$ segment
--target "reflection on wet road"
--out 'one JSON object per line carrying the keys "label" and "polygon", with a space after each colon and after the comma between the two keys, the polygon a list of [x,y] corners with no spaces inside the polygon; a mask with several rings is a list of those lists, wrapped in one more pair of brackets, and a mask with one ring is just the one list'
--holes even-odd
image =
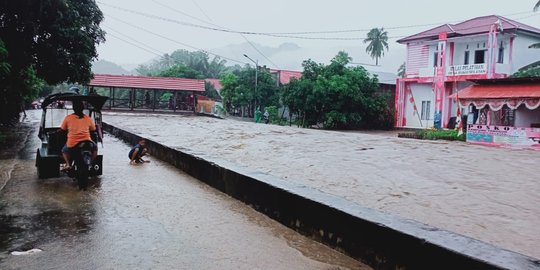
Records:
{"label": "reflection on wet road", "polygon": [[[104,176],[91,182],[92,187],[86,192],[78,191],[76,183],[68,178],[38,180],[34,166],[34,155],[39,142],[33,135],[21,153],[10,181],[0,193],[0,269],[368,269],[356,261],[295,233],[237,201],[206,186],[173,168],[154,159],[149,164],[130,166],[127,158],[128,146],[107,135],[102,151],[105,157]],[[12,256],[9,252],[27,250],[38,247],[44,252],[23,256]]]}

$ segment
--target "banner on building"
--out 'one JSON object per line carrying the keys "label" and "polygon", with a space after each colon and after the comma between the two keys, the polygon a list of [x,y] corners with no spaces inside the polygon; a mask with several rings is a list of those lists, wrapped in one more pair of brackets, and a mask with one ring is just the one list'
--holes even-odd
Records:
{"label": "banner on building", "polygon": [[477,144],[496,146],[519,147],[531,147],[540,150],[540,128],[525,128],[502,126],[474,125],[468,125],[467,134],[467,142]]}
{"label": "banner on building", "polygon": [[472,64],[470,65],[463,65],[453,66],[448,70],[447,75],[469,75],[482,74],[486,74],[487,72],[487,68],[486,64]]}

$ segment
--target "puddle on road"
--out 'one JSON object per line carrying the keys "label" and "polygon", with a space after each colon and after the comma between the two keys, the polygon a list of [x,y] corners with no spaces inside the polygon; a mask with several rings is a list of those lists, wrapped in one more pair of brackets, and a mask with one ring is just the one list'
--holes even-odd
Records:
{"label": "puddle on road", "polygon": [[[37,179],[33,160],[18,160],[12,179],[1,193],[0,210],[0,233],[0,269],[32,268],[24,265],[39,265],[43,268],[100,269],[177,269],[180,265],[185,268],[200,269],[370,269],[361,263],[298,234],[224,194],[217,191],[188,176],[167,164],[155,160],[151,157],[152,163],[130,167],[126,154],[130,147],[107,136],[104,148],[100,150],[105,155],[104,175],[86,192],[78,190],[76,183],[67,177],[42,180]],[[10,256],[12,251],[27,251],[34,248],[45,250],[30,256]]]}

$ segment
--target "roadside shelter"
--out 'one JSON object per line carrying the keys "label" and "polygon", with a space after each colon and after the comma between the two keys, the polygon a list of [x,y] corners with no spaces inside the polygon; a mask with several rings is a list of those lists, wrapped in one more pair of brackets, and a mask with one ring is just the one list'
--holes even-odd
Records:
{"label": "roadside shelter", "polygon": [[509,78],[507,79],[479,80],[471,81],[475,84],[460,91],[456,96],[461,106],[468,108],[467,127],[467,141],[472,143],[501,146],[534,147],[540,149],[540,78]]}
{"label": "roadside shelter", "polygon": [[109,99],[103,108],[110,110],[119,110],[166,111],[195,112],[197,99],[195,94],[205,92],[205,84],[204,80],[164,77],[133,76],[123,75],[95,74],[94,77],[88,85],[90,89],[90,94],[107,95]]}

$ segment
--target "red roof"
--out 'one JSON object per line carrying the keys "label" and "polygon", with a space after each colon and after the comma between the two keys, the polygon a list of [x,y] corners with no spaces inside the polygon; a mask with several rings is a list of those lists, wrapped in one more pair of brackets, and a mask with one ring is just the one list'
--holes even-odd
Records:
{"label": "red roof", "polygon": [[280,83],[284,85],[290,83],[290,81],[294,78],[298,79],[302,77],[302,72],[298,71],[282,70],[270,69],[270,72],[273,73],[277,73],[279,77]]}
{"label": "red roof", "polygon": [[205,81],[211,83],[214,87],[216,90],[216,91],[220,92],[220,91],[223,87],[219,79],[212,78],[209,78],[205,79]]}
{"label": "red roof", "polygon": [[204,80],[189,79],[183,78],[161,77],[134,76],[122,75],[94,74],[94,77],[88,85],[90,86],[103,87],[131,88],[142,89],[172,90],[181,91],[189,91],[204,92],[205,90]]}
{"label": "red roof", "polygon": [[511,85],[505,84],[497,84],[475,85],[470,86],[458,92],[459,99],[465,99],[469,100],[478,99],[505,99],[528,98],[540,98],[540,83],[526,83],[524,84],[515,84]]}
{"label": "red roof", "polygon": [[540,29],[528,25],[503,17],[495,15],[490,15],[488,16],[478,17],[456,24],[445,24],[411,36],[398,40],[399,43],[403,43],[414,40],[423,39],[437,39],[440,32],[448,32],[448,37],[457,36],[464,36],[485,33],[489,33],[490,27],[500,19],[504,32],[522,30],[540,35]]}

